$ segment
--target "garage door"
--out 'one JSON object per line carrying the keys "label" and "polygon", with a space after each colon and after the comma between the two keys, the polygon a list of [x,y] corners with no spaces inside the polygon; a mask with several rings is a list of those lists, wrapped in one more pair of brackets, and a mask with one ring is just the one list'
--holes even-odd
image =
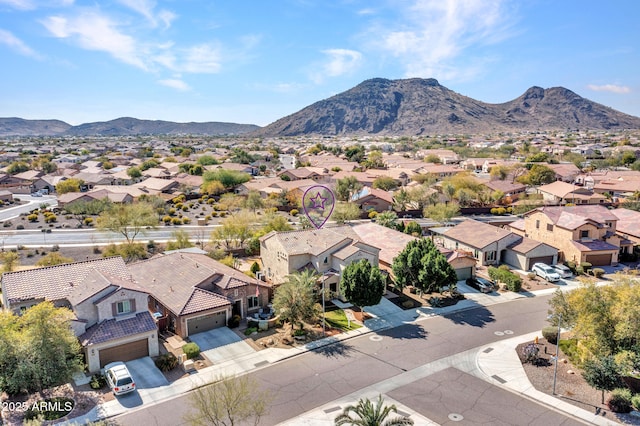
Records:
{"label": "garage door", "polygon": [[553,263],[553,256],[543,256],[541,257],[533,257],[529,259],[529,262],[528,269],[531,269],[535,263],[544,263],[550,265]]}
{"label": "garage door", "polygon": [[611,264],[611,259],[612,255],[610,254],[599,254],[597,255],[587,255],[586,258],[586,262],[590,263],[594,266],[607,266]]}
{"label": "garage door", "polygon": [[226,326],[226,311],[223,311],[215,313],[206,315],[191,319],[188,320],[188,334],[190,335],[206,331],[217,328]]}
{"label": "garage door", "polygon": [[101,368],[110,362],[119,361],[128,361],[144,357],[149,355],[148,348],[148,339],[144,339],[109,348],[102,349],[99,353],[100,365]]}
{"label": "garage door", "polygon": [[466,267],[468,268],[463,268],[457,269],[455,270],[457,277],[458,280],[465,280],[472,277],[472,267]]}

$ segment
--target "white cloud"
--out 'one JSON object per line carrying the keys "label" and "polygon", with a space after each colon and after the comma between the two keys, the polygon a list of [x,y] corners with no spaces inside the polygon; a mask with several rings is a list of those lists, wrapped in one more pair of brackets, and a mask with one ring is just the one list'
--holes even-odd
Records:
{"label": "white cloud", "polygon": [[[401,14],[401,21],[397,23],[382,23],[375,26],[367,35],[372,46],[396,58],[402,66],[407,77],[431,77],[453,79],[461,76],[455,62],[473,47],[496,42],[502,39],[507,35],[505,31],[510,25],[510,17],[503,0],[415,0],[412,5]],[[467,69],[475,65],[469,63],[464,63]],[[464,58],[469,61],[471,55]]]}
{"label": "white cloud", "polygon": [[316,84],[320,84],[327,77],[337,77],[352,72],[358,68],[362,61],[362,54],[357,51],[345,49],[328,49],[321,52],[327,56],[326,60],[323,64],[319,65],[320,70],[315,70],[311,73],[310,77]]}
{"label": "white cloud", "polygon": [[183,57],[177,65],[178,70],[180,71],[192,73],[216,73],[220,71],[221,67],[221,56],[219,48],[210,44],[202,44],[188,48],[183,51]]}
{"label": "white cloud", "polygon": [[164,79],[158,81],[159,84],[181,91],[187,91],[191,89],[185,82],[179,79]]}
{"label": "white cloud", "polygon": [[0,4],[4,4],[16,9],[23,10],[30,10],[35,9],[35,4],[30,0],[0,0]]}
{"label": "white cloud", "polygon": [[41,22],[54,37],[72,40],[84,49],[107,52],[117,59],[142,69],[148,69],[140,55],[141,48],[134,38],[119,31],[118,26],[108,17],[95,12],[84,12],[74,17],[52,16]]}
{"label": "white cloud", "polygon": [[39,54],[21,40],[15,36],[10,32],[0,29],[0,44],[4,44],[13,50],[22,55],[30,57],[37,59],[42,59],[41,55]]}
{"label": "white cloud", "polygon": [[624,94],[632,92],[629,87],[612,84],[598,85],[590,84],[586,86],[591,90],[596,91],[610,92],[620,94]]}
{"label": "white cloud", "polygon": [[157,14],[154,10],[156,6],[156,2],[153,0],[117,0],[122,4],[143,16],[155,27],[157,26],[159,21],[162,22],[165,28],[169,27],[176,16],[173,12],[165,10],[160,10]]}

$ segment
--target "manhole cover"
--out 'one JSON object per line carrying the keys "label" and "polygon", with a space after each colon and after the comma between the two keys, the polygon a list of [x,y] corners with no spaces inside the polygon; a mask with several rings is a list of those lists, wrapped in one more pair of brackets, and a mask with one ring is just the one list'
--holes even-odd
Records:
{"label": "manhole cover", "polygon": [[515,333],[511,330],[506,330],[505,329],[504,334],[509,335],[511,335]]}
{"label": "manhole cover", "polygon": [[505,333],[501,331],[497,331],[493,333],[498,336],[503,336]]}
{"label": "manhole cover", "polygon": [[460,414],[456,413],[450,413],[448,416],[448,418],[452,421],[457,421],[455,422],[461,421],[465,418]]}
{"label": "manhole cover", "polygon": [[370,340],[375,341],[380,341],[384,338],[381,337],[383,336],[373,335],[369,337]]}

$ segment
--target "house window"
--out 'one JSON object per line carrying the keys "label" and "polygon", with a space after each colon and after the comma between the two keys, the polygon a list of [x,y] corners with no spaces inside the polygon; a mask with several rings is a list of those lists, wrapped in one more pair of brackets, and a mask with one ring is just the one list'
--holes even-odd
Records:
{"label": "house window", "polygon": [[588,238],[589,236],[589,231],[587,230],[581,230],[580,233],[580,238]]}
{"label": "house window", "polygon": [[326,264],[328,263],[328,257],[325,257],[323,263]]}
{"label": "house window", "polygon": [[553,230],[553,224],[547,224],[546,227],[547,231],[552,232]]}
{"label": "house window", "polygon": [[536,229],[539,229],[540,227],[540,221],[538,220],[536,220]]}
{"label": "house window", "polygon": [[125,301],[117,302],[116,305],[116,312],[118,315],[121,314],[129,313],[131,310],[131,305],[129,299]]}
{"label": "house window", "polygon": [[490,251],[486,253],[486,261],[490,262],[491,261],[495,261],[496,259],[496,251]]}
{"label": "house window", "polygon": [[259,304],[258,297],[254,296],[250,296],[247,298],[248,308],[250,309],[259,307]]}

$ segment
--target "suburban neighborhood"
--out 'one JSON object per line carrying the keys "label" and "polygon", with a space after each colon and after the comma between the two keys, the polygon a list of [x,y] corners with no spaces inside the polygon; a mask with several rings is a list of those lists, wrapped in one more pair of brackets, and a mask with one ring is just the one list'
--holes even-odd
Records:
{"label": "suburban neighborhood", "polygon": [[[230,367],[226,373],[241,374],[291,356],[299,350],[314,351],[362,335],[475,308],[530,298],[553,301],[562,294],[586,285],[615,287],[616,280],[629,280],[637,298],[637,270],[640,250],[640,134],[573,131],[469,136],[327,138],[159,137],[21,138],[2,140],[0,187],[2,231],[2,305],[5,324],[17,324],[35,314],[68,324],[64,350],[69,362],[57,365],[62,379],[24,384],[21,377],[37,377],[38,361],[28,368],[10,354],[18,348],[0,350],[0,364],[34,370],[23,376],[8,373],[0,379],[5,401],[24,401],[36,392],[67,384],[66,397],[94,392],[84,411],[70,414],[69,420],[98,421],[127,413],[126,394],[118,395],[108,373],[114,364],[125,363],[145,408],[163,393],[167,399],[197,388],[194,377],[212,377],[234,360],[272,354],[249,367]],[[319,227],[307,216],[307,190],[319,185],[335,196],[329,220]],[[622,345],[632,365],[621,377],[640,368],[640,356],[634,334]],[[5,327],[1,339],[29,340],[29,322]],[[2,411],[7,423],[24,420],[26,413]],[[610,425],[612,415],[579,418]],[[139,366],[158,380],[147,387]],[[560,313],[554,327],[571,333]],[[83,238],[82,243],[57,242],[64,236]],[[242,345],[241,355],[223,351]],[[37,243],[24,243],[29,235],[42,239]],[[594,355],[585,346],[582,358]]]}

